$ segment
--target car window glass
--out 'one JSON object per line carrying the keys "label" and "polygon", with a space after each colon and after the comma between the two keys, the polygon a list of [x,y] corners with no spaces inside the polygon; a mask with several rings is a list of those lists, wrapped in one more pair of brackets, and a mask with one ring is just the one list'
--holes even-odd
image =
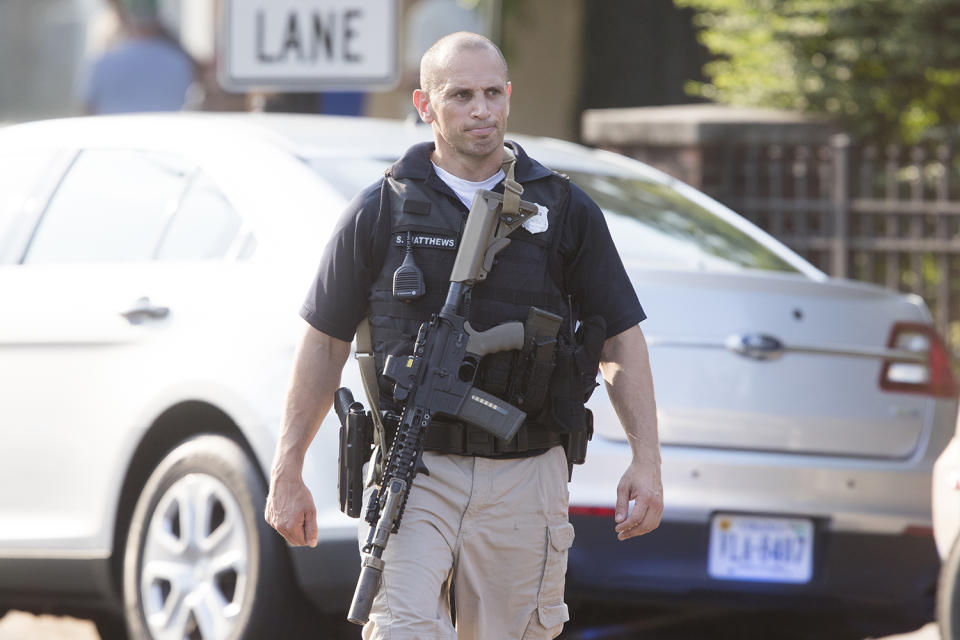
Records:
{"label": "car window glass", "polygon": [[363,189],[373,184],[383,177],[384,172],[393,162],[387,159],[365,158],[347,158],[317,157],[304,160],[305,162],[343,196],[349,200],[355,196]]}
{"label": "car window glass", "polygon": [[198,260],[222,258],[230,247],[241,226],[242,220],[212,180],[201,171],[192,179],[177,211],[166,230],[156,256],[162,260]]}
{"label": "car window glass", "polygon": [[27,151],[15,153],[0,153],[0,262],[4,262],[11,258],[8,254],[12,249],[16,239],[22,235],[20,225],[26,222],[18,217],[28,206],[40,207],[39,201],[35,201],[35,188],[57,154],[53,151]]}
{"label": "car window glass", "polygon": [[88,150],[81,153],[62,182],[43,216],[28,250],[25,261],[32,263],[148,260],[153,257],[162,233],[182,194],[189,168],[181,159],[169,155],[127,150]]}
{"label": "car window glass", "polygon": [[[653,265],[711,270],[755,269],[788,272],[798,272],[796,268],[752,236],[681,195],[671,187],[632,176],[566,171],[573,181],[587,192],[603,210],[612,234],[625,265]],[[347,198],[352,198],[362,189],[376,182],[390,164],[387,160],[356,158],[310,158],[308,164]]]}
{"label": "car window glass", "polygon": [[625,264],[691,267],[706,270],[725,270],[756,269],[797,273],[797,269],[752,236],[683,196],[669,186],[631,177],[569,172],[571,179],[591,196],[603,210],[612,235]]}

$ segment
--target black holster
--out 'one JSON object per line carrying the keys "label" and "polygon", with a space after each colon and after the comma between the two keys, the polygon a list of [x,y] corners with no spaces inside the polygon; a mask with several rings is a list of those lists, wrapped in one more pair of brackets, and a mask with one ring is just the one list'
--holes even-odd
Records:
{"label": "black holster", "polygon": [[594,429],[593,418],[593,414],[589,409],[585,409],[585,420],[587,428],[582,431],[572,432],[565,434],[566,438],[564,445],[568,466],[568,481],[572,479],[573,466],[576,464],[583,464],[585,460],[588,443],[592,438]]}
{"label": "black holster", "polygon": [[584,405],[598,385],[596,380],[602,348],[606,337],[606,324],[602,316],[592,316],[581,322],[572,344],[562,335],[556,354],[556,374],[551,383],[551,396],[549,405],[545,409],[551,411],[550,420],[560,428],[566,438],[565,447],[570,477],[574,465],[584,463],[587,445],[593,434],[593,414]]}
{"label": "black holster", "polygon": [[364,480],[363,473],[363,465],[370,457],[373,440],[373,420],[361,403],[355,402],[349,389],[344,387],[337,390],[334,399],[334,406],[341,424],[339,432],[339,454],[338,477],[339,506],[341,511],[352,518],[360,517],[362,509]]}
{"label": "black holster", "polygon": [[596,381],[601,350],[605,339],[606,325],[602,317],[594,316],[582,321],[573,342],[562,333],[556,351],[556,364],[550,384],[549,404],[543,408],[551,413],[544,422],[555,424],[564,433],[586,432],[589,428],[587,414],[584,405],[598,385]]}

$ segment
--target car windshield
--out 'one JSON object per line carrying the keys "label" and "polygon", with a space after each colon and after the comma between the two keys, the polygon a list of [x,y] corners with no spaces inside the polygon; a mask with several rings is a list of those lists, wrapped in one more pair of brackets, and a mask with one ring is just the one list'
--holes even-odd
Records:
{"label": "car windshield", "polygon": [[[685,197],[669,186],[634,176],[566,171],[573,181],[590,195],[603,210],[610,230],[626,267],[680,268],[716,271],[732,271],[750,269],[797,273],[797,269],[756,238]],[[351,199],[362,189],[374,183],[391,163],[387,159],[326,157],[305,159],[307,163],[346,198]]]}
{"label": "car windshield", "polygon": [[591,173],[567,172],[573,181],[591,196],[604,212],[611,233],[626,266],[680,266],[705,270],[728,270],[755,269],[796,273],[798,270],[754,237],[680,194],[670,186],[635,177]]}
{"label": "car windshield", "polygon": [[363,189],[371,185],[382,177],[386,169],[392,164],[393,160],[383,159],[354,157],[350,158],[336,157],[312,157],[302,159],[343,196],[349,200],[355,196]]}

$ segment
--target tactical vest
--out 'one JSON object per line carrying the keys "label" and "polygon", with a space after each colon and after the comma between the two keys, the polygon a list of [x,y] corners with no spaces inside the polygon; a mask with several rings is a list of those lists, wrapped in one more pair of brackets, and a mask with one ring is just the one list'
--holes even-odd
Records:
{"label": "tactical vest", "polygon": [[[382,183],[381,215],[389,211],[391,233],[384,259],[369,296],[370,328],[378,378],[387,355],[410,355],[419,326],[442,308],[449,286],[449,280],[468,212],[458,197],[434,190],[418,179],[395,179],[389,172]],[[533,235],[521,226],[510,235],[511,243],[498,254],[486,280],[474,286],[462,312],[476,330],[485,330],[502,322],[525,320],[532,305],[562,317],[558,346],[571,353],[576,346],[571,323],[571,299],[564,293],[562,264],[558,249],[570,194],[569,180],[557,174],[524,184],[523,199],[548,207],[548,229]],[[480,364],[475,385],[527,411],[528,419],[517,438],[524,443],[527,431],[569,433],[587,429],[581,375],[570,366],[556,368],[550,379],[546,398],[540,407],[523,407],[521,388],[519,395],[506,393],[512,388],[510,376],[516,370],[518,350],[485,355]],[[396,300],[393,293],[393,274],[402,262],[407,244],[413,247],[413,257],[424,275],[425,295],[413,301]],[[381,409],[394,409],[381,381]],[[432,432],[442,430],[444,421],[440,418]]]}

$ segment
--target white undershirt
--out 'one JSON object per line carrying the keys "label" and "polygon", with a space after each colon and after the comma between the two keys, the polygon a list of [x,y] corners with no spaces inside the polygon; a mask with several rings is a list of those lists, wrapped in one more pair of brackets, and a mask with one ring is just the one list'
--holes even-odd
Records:
{"label": "white undershirt", "polygon": [[[458,177],[433,164],[436,173],[454,192],[467,208],[471,208],[476,192],[480,189],[491,190],[507,177],[502,169],[498,170],[496,174],[481,182],[473,182]],[[548,229],[548,209],[544,206],[537,204],[538,213],[525,221],[522,226],[533,234],[544,232]]]}
{"label": "white undershirt", "polygon": [[468,209],[472,206],[476,192],[480,189],[491,190],[496,186],[505,178],[505,174],[503,170],[499,169],[496,174],[485,180],[480,182],[474,182],[463,179],[448,172],[435,164],[433,164],[436,174],[449,186]]}

